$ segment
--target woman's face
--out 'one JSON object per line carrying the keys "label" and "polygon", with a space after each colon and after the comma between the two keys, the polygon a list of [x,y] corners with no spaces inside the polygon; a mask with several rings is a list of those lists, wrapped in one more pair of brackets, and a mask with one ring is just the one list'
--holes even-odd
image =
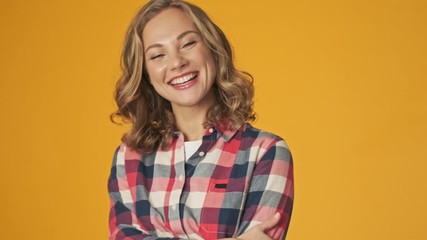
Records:
{"label": "woman's face", "polygon": [[204,42],[198,30],[192,21],[182,10],[174,8],[170,8],[162,11],[148,22],[142,33],[142,38],[144,46],[144,52],[145,66],[153,86],[160,95],[171,102],[174,111],[180,107],[208,107],[212,104],[214,95],[211,90],[215,77],[215,68],[213,59],[210,50]]}

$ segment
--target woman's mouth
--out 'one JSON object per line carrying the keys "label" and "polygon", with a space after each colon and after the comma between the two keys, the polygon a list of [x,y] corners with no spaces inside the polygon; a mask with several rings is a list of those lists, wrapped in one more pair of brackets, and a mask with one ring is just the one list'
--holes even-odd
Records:
{"label": "woman's mouth", "polygon": [[184,76],[175,78],[171,80],[168,84],[174,86],[183,85],[196,78],[199,75],[196,73],[191,73]]}

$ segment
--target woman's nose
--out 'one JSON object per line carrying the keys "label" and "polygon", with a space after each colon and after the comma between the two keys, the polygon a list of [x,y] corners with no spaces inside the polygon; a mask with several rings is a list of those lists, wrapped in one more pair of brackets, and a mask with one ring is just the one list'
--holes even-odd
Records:
{"label": "woman's nose", "polygon": [[181,53],[177,52],[178,53],[173,54],[170,60],[170,66],[171,70],[173,70],[180,69],[184,67],[188,64],[188,60],[183,57]]}

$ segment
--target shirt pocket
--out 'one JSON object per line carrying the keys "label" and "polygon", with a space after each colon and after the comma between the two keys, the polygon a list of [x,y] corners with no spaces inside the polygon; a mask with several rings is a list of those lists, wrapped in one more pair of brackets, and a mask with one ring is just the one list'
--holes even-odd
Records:
{"label": "shirt pocket", "polygon": [[200,233],[203,238],[208,239],[213,239],[231,237],[236,231],[240,218],[243,199],[243,191],[236,191],[236,188],[230,191],[228,180],[218,180],[212,179],[208,188],[201,212]]}

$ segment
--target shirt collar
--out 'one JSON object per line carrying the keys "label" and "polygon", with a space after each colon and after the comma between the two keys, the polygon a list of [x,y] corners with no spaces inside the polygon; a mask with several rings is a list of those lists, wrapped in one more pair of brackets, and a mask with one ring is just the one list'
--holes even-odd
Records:
{"label": "shirt collar", "polygon": [[[229,142],[236,134],[240,129],[245,127],[245,124],[238,126],[240,127],[234,128],[230,128],[228,124],[226,123],[222,123],[224,124],[215,124],[213,127],[225,141],[225,142]],[[207,133],[207,134],[211,134],[208,128]]]}
{"label": "shirt collar", "polygon": [[[214,126],[207,129],[206,128],[205,135],[210,135],[215,131],[217,131],[220,137],[221,137],[226,141],[224,142],[229,142],[236,134],[240,129],[244,129],[248,123],[245,123],[235,128],[230,128],[228,123],[226,122],[222,122],[224,123],[218,123],[214,125]],[[177,137],[182,133],[178,131],[175,131],[174,134],[175,137]]]}

